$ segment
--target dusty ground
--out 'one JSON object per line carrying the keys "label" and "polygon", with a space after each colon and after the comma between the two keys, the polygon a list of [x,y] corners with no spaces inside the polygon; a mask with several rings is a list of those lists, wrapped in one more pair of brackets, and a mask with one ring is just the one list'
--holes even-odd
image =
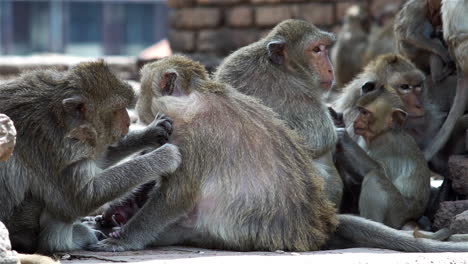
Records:
{"label": "dusty ground", "polygon": [[248,264],[252,263],[256,264],[265,263],[271,264],[282,263],[294,264],[299,263],[330,263],[328,264],[337,263],[355,264],[374,263],[382,264],[387,263],[397,264],[401,263],[434,264],[451,263],[449,264],[468,263],[468,253],[404,253],[388,250],[360,248],[313,252],[303,252],[299,253],[289,252],[244,252],[222,251],[183,247],[165,247],[160,249],[119,253],[91,252],[84,251],[62,256],[61,263],[66,264],[117,263],[160,263],[177,264],[181,263],[198,264],[206,264],[217,263],[228,264],[235,263]]}

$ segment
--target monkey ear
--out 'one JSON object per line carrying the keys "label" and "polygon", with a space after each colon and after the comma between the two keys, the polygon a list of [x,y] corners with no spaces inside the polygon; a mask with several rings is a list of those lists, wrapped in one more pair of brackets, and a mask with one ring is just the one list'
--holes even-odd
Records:
{"label": "monkey ear", "polygon": [[267,46],[269,59],[274,63],[280,65],[284,64],[285,58],[285,51],[286,43],[283,41],[275,40],[277,41],[270,41]]}
{"label": "monkey ear", "polygon": [[175,91],[175,82],[177,78],[177,73],[174,71],[166,71],[162,76],[160,82],[160,86],[162,95],[173,95]]}
{"label": "monkey ear", "polygon": [[375,83],[373,82],[366,82],[361,88],[361,95],[362,95],[366,94],[375,90]]}
{"label": "monkey ear", "polygon": [[404,111],[401,109],[393,109],[391,114],[392,120],[391,125],[389,125],[393,128],[402,128],[406,120],[408,114]]}
{"label": "monkey ear", "polygon": [[70,114],[77,117],[82,117],[86,111],[86,100],[84,97],[80,96],[72,96],[74,97],[67,98],[62,100],[62,105],[65,111]]}

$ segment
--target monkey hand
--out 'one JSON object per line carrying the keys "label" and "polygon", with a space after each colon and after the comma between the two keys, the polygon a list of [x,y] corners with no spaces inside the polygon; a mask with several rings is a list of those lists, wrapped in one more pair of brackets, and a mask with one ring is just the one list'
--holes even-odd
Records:
{"label": "monkey hand", "polygon": [[332,107],[328,107],[328,110],[335,126],[338,128],[344,128],[345,126],[345,124],[343,118],[343,114],[341,113],[337,113]]}
{"label": "monkey hand", "polygon": [[172,121],[171,119],[163,114],[158,113],[154,120],[145,128],[144,136],[143,139],[147,144],[151,145],[156,144],[158,147],[163,145],[168,142],[173,130]]}
{"label": "monkey hand", "polygon": [[151,163],[156,165],[155,169],[158,171],[158,175],[165,174],[169,174],[174,172],[179,166],[181,162],[181,157],[179,149],[177,146],[167,143],[169,144],[165,144],[157,149],[146,154],[143,156],[151,157],[152,161],[154,161]]}
{"label": "monkey hand", "polygon": [[345,128],[337,128],[336,131],[338,137],[338,141],[336,147],[336,152],[343,152],[346,148],[345,146],[355,141],[351,138]]}

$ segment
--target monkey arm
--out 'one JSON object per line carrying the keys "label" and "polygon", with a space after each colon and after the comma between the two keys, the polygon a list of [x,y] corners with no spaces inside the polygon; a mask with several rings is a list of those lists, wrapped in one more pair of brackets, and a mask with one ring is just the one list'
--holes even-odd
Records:
{"label": "monkey arm", "polygon": [[419,27],[412,32],[412,34],[407,34],[404,41],[418,48],[435,54],[441,57],[445,63],[449,62],[450,60],[448,49],[444,47],[444,46],[440,40],[436,38],[431,38],[425,35],[425,32],[433,28],[429,23],[423,23]]}
{"label": "monkey arm", "polygon": [[101,161],[101,167],[106,168],[116,163],[126,157],[146,147],[159,147],[168,142],[170,136],[172,132],[172,121],[167,117],[163,115],[158,115],[146,128],[132,131],[120,140],[115,145],[109,146]]}
{"label": "monkey arm", "polygon": [[366,175],[372,170],[380,168],[380,164],[370,157],[348,134],[345,129],[337,129],[339,140],[337,146],[337,150],[335,154],[336,163],[337,163],[343,168],[351,174],[360,177],[355,181],[361,182],[365,175]]}
{"label": "monkey arm", "polygon": [[61,213],[73,218],[84,216],[88,214],[104,204],[121,196],[137,186],[150,180],[159,178],[163,175],[174,172],[180,163],[180,155],[177,147],[171,144],[167,144],[149,153],[113,167],[101,171],[93,164],[86,164],[80,163],[70,167],[66,171],[66,183],[61,183],[65,186],[59,186],[60,190],[64,190],[68,193],[62,193],[64,199],[50,199],[50,203],[56,203],[56,206],[50,208],[59,208],[64,211]]}

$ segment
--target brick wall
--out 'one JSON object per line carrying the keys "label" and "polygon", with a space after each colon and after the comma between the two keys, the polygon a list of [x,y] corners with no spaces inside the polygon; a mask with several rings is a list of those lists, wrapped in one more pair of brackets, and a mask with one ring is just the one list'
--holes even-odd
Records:
{"label": "brick wall", "polygon": [[360,2],[368,3],[373,14],[377,16],[382,6],[389,2],[400,3],[401,0],[293,0],[168,0],[168,4],[172,8],[170,16],[170,30],[169,37],[172,49],[176,52],[192,54],[202,54],[224,56],[237,49],[259,39],[275,25],[283,20],[290,18],[300,18],[308,20],[323,29],[334,31],[338,29],[346,9],[353,4]]}

